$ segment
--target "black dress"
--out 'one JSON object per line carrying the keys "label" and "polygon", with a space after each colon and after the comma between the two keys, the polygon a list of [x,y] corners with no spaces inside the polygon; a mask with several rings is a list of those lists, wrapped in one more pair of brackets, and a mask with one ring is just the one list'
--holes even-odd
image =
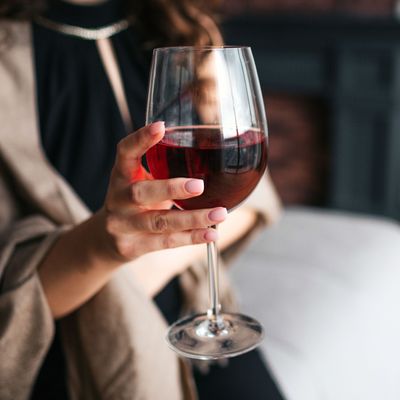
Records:
{"label": "black dress", "polygon": [[[109,81],[99,55],[95,42],[65,35],[33,23],[33,41],[39,120],[42,144],[49,161],[69,183],[92,211],[99,209],[103,203],[112,166],[114,162],[116,145],[127,133]],[[258,353],[254,351],[242,356],[232,359],[227,367],[212,367],[208,374],[194,373],[200,399],[208,400],[228,398],[232,400],[251,399],[282,399],[277,389]],[[144,125],[145,109],[150,53],[143,51],[142,40],[132,27],[111,37],[126,94],[128,106],[135,130]],[[47,15],[49,19],[66,24],[88,28],[96,28],[116,22],[124,17],[122,1],[112,0],[93,6],[75,5],[58,0],[52,0]],[[68,399],[65,378],[65,361],[57,334],[40,372],[31,399]],[[181,294],[177,279],[173,279],[154,300],[170,324],[177,319],[180,311]]]}

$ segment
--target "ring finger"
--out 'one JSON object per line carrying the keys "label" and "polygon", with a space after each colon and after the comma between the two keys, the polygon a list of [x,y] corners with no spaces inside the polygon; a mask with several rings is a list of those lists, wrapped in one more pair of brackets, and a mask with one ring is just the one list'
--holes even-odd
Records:
{"label": "ring finger", "polygon": [[153,210],[131,215],[122,215],[115,218],[114,223],[114,229],[122,233],[128,234],[137,231],[153,233],[166,233],[184,231],[195,229],[207,228],[212,225],[218,224],[225,220],[227,216],[227,210],[222,207],[212,209],[192,210],[183,211],[181,210]]}

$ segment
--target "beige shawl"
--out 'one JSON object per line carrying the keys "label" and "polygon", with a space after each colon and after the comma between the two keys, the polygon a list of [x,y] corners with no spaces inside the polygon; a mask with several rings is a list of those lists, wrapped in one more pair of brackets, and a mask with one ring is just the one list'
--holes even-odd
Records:
{"label": "beige shawl", "polygon": [[[30,24],[0,21],[0,400],[27,399],[40,367],[53,338],[54,323],[35,268],[63,230],[87,218],[90,214],[79,198],[46,159],[40,144],[36,108]],[[166,399],[195,399],[196,395],[187,362],[177,358],[167,347],[164,341],[166,325],[158,309],[135,282],[131,273],[122,267],[98,294],[72,314],[61,320],[62,340],[67,362],[68,386],[72,400],[127,399],[149,400]],[[186,298],[186,306],[197,309],[204,308],[205,274],[202,264],[190,268],[181,278]],[[260,223],[275,219],[279,211],[279,202],[271,185],[262,184],[249,201],[259,211]],[[229,287],[225,282],[223,296],[227,301],[231,298]]]}

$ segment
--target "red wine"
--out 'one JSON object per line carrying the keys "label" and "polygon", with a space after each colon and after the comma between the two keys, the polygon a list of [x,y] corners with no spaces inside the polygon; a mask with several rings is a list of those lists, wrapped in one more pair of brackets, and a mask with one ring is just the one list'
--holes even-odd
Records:
{"label": "red wine", "polygon": [[181,209],[197,209],[221,206],[231,209],[240,204],[252,191],[256,186],[265,170],[267,162],[267,145],[265,135],[261,131],[253,129],[228,137],[224,136],[221,127],[207,126],[182,127],[168,128],[163,140],[149,150],[146,155],[147,162],[154,179],[164,179],[182,177],[198,178],[204,180],[205,189],[202,195],[186,200],[176,200],[175,202]]}

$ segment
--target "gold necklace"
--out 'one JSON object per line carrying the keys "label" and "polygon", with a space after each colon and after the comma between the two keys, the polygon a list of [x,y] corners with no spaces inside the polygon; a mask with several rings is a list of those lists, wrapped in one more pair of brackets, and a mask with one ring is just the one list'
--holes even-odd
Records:
{"label": "gold necklace", "polygon": [[106,39],[111,37],[127,29],[132,21],[125,19],[121,20],[109,25],[98,28],[84,28],[76,26],[65,24],[59,23],[48,19],[42,16],[35,16],[35,22],[44,27],[61,33],[66,35],[80,38],[86,40],[95,40]]}

